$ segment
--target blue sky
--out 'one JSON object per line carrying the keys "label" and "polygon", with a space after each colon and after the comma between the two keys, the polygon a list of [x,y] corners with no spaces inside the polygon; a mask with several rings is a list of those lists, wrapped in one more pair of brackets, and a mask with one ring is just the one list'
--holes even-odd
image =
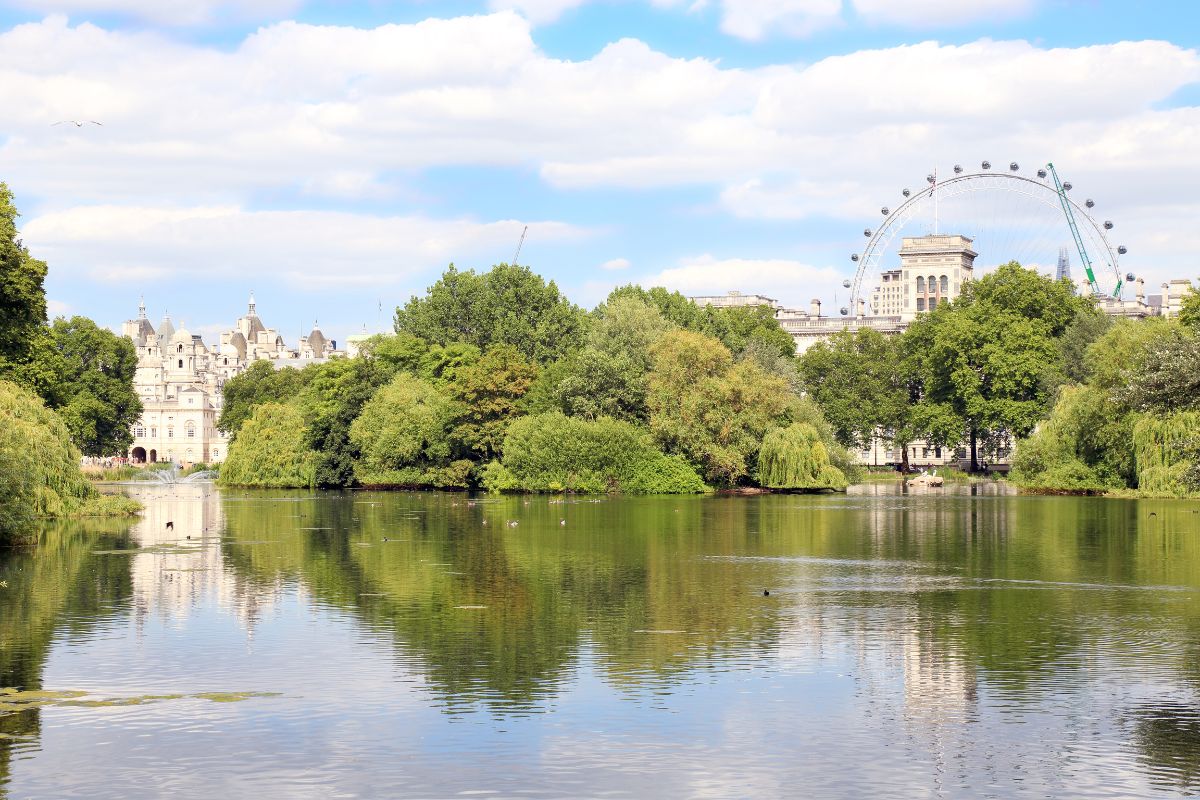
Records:
{"label": "blue sky", "polygon": [[[1200,155],[1200,5],[1180,2],[1123,3],[1080,0],[495,0],[488,2],[227,0],[0,0],[0,175],[18,195],[25,242],[52,267],[47,289],[57,313],[85,313],[110,326],[132,315],[141,293],[155,319],[164,312],[209,336],[241,313],[252,289],[261,313],[290,339],[316,319],[334,337],[386,324],[391,308],[433,281],[447,262],[474,269],[510,260],[523,227],[530,228],[520,261],[558,282],[574,300],[590,307],[621,282],[663,284],[691,293],[760,291],[802,308],[814,296],[837,308],[867,227],[934,168],[1018,161],[1025,173],[1050,160],[1117,225],[1113,240],[1130,248],[1119,269],[1143,276],[1149,285],[1197,274]],[[942,213],[993,249],[981,259],[1043,263],[1068,240],[1061,220],[982,193]],[[104,126],[51,125],[61,119],[98,119]]]}

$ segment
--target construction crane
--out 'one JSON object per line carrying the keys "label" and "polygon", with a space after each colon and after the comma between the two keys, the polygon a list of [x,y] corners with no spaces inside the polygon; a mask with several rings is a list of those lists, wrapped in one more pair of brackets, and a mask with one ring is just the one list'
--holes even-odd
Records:
{"label": "construction crane", "polygon": [[[1102,292],[1095,276],[1092,265],[1078,228],[1071,204],[1067,197],[1066,190],[1057,173],[1053,164],[1048,162],[1047,167],[1053,179],[1061,205],[1067,220],[1083,265],[1089,285],[1094,295],[1101,296]],[[1119,297],[1122,283],[1119,279],[1113,295]]]}
{"label": "construction crane", "polygon": [[511,263],[514,266],[518,264],[519,255],[526,237],[528,228],[527,224],[524,228],[519,240],[513,259]]}

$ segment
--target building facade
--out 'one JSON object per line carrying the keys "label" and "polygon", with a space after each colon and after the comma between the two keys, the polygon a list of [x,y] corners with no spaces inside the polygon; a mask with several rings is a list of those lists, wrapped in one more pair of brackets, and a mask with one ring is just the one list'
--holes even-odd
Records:
{"label": "building facade", "polygon": [[266,327],[257,314],[253,294],[247,312],[230,329],[220,334],[218,343],[211,348],[182,324],[178,330],[166,315],[155,329],[147,317],[144,302],[139,304],[138,317],[124,323],[122,333],[134,342],[139,357],[134,384],[143,405],[143,414],[133,427],[133,443],[127,456],[133,463],[171,462],[182,465],[222,462],[227,454],[228,437],[215,427],[223,404],[224,383],[258,360],[268,360],[276,366],[301,366],[341,355],[334,341],[327,339],[316,325],[307,336],[300,337],[297,348],[288,348],[277,330]]}

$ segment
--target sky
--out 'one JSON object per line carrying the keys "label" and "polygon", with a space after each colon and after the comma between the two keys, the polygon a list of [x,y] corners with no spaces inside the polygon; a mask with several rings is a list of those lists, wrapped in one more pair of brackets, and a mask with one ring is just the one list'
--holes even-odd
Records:
{"label": "sky", "polygon": [[[155,323],[164,313],[210,340],[240,316],[252,291],[261,317],[292,341],[316,322],[332,338],[388,329],[393,308],[432,284],[448,264],[479,271],[512,259],[527,226],[518,261],[557,283],[574,302],[592,308],[615,286],[633,282],[700,294],[756,291],[804,309],[812,298],[843,305],[865,234],[929,174],[990,159],[1001,173],[1014,161],[1025,176],[1052,160],[1079,201],[1095,198],[1095,220],[1111,220],[1110,243],[1129,248],[1118,268],[1145,278],[1148,285],[1200,275],[1200,2],[1094,0],[245,0],[0,0],[0,177],[16,194],[23,242],[50,266],[47,289],[52,315],[84,314],[114,328],[135,315],[141,295]],[[965,193],[955,223],[998,243],[980,261],[1036,258],[1027,239],[1071,240],[1061,211],[1020,208],[1007,191]]]}

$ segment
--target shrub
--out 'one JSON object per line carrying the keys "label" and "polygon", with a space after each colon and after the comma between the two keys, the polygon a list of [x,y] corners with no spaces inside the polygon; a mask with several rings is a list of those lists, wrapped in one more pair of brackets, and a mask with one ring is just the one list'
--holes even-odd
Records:
{"label": "shrub", "polygon": [[1200,491],[1200,412],[1178,412],[1161,416],[1148,414],[1141,417],[1135,425],[1133,435],[1138,474],[1138,488],[1143,493],[1173,496],[1182,496]]}
{"label": "shrub", "polygon": [[374,395],[350,427],[350,441],[363,454],[355,467],[356,477],[361,484],[377,487],[440,488],[467,488],[469,484],[471,461],[453,461],[449,434],[462,407],[428,384],[408,373],[400,373]]}
{"label": "shrub", "polygon": [[695,470],[683,459],[664,455],[654,444],[649,433],[631,424],[604,417],[592,421],[568,417],[558,412],[522,417],[513,422],[504,441],[502,461],[490,463],[483,473],[484,486],[490,491],[533,491],[598,493],[614,491],[643,494],[704,492],[707,488]]}
{"label": "shrub", "polygon": [[849,484],[843,472],[830,464],[827,449],[815,427],[806,423],[794,423],[786,428],[779,428],[767,433],[763,440],[758,457],[758,480],[761,486],[772,488],[809,490],[822,489],[844,490]]}
{"label": "shrub", "polygon": [[219,483],[230,486],[262,488],[314,488],[316,456],[305,444],[305,426],[300,411],[293,406],[277,403],[265,403],[256,407],[250,417],[243,423],[238,436],[231,444],[225,461],[220,472]]}

